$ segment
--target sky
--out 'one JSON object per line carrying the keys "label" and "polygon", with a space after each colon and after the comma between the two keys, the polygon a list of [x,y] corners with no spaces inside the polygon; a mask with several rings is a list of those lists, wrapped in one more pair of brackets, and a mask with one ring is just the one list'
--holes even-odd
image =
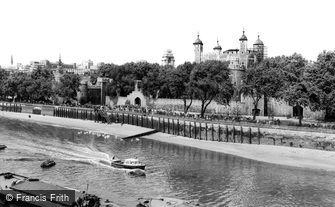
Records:
{"label": "sky", "polygon": [[95,63],[100,62],[120,64],[127,62],[144,60],[155,63],[161,63],[162,56],[165,50],[172,49],[177,65],[189,61],[194,61],[193,43],[198,33],[204,44],[204,52],[211,52],[218,38],[223,50],[238,48],[243,29],[248,39],[248,46],[252,47],[258,34],[268,49],[268,56],[290,55],[296,52],[302,54],[306,59],[315,61],[318,54],[325,50],[335,50],[335,32],[334,15],[335,1],[326,0],[233,0],[125,0],[120,1],[114,0],[0,0],[0,66],[10,65],[11,54],[15,63],[27,64],[31,61],[38,61],[47,59],[53,62],[57,61],[60,53],[64,63],[80,63],[84,60],[92,59]]}

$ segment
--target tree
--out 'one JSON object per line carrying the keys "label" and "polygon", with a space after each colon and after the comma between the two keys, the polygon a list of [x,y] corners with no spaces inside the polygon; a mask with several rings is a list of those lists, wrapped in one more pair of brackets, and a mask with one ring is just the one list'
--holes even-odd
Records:
{"label": "tree", "polygon": [[[170,87],[171,93],[175,98],[179,98],[183,99],[184,110],[184,114],[188,114],[187,113],[192,104],[194,96],[194,92],[190,86],[190,75],[195,65],[194,63],[186,62],[184,64],[180,65],[175,69],[177,70],[172,71],[170,78]],[[190,100],[188,104],[187,102],[188,98]]]}
{"label": "tree", "polygon": [[80,79],[80,78],[78,74],[74,74],[66,73],[60,79],[60,83],[57,89],[57,95],[59,95],[61,97],[66,98],[64,99],[68,101],[71,100],[75,100],[77,97],[77,91],[79,91]]}
{"label": "tree", "polygon": [[304,76],[307,66],[308,62],[300,55],[295,53],[291,56],[286,57],[282,57],[282,61],[285,64],[281,64],[281,69],[280,71],[282,75],[281,76],[283,83],[283,85],[279,91],[279,96],[291,106],[298,108],[299,125],[301,125],[303,116],[300,110],[303,106],[304,107],[310,106],[310,95],[309,84],[306,80]]}
{"label": "tree", "polygon": [[54,75],[50,69],[44,69],[38,68],[32,72],[30,76],[31,78],[31,85],[30,83],[29,90],[30,96],[33,101],[48,101],[53,95],[54,91],[52,90],[54,78]]}
{"label": "tree", "polygon": [[242,77],[243,83],[241,87],[241,91],[244,96],[249,96],[252,98],[254,107],[253,112],[253,120],[257,119],[256,118],[256,112],[258,109],[258,103],[262,97],[276,97],[277,91],[280,87],[281,83],[280,75],[277,70],[271,67],[271,61],[268,59],[246,70]]}
{"label": "tree", "polygon": [[5,85],[7,80],[9,76],[9,73],[3,69],[0,69],[0,98],[3,99],[5,95],[6,91],[6,85]]}
{"label": "tree", "polygon": [[228,104],[233,94],[233,86],[229,77],[228,62],[224,62],[213,60],[202,62],[196,65],[192,71],[190,77],[190,86],[194,93],[195,97],[201,100],[201,117],[203,118],[206,110],[208,106],[214,99],[219,100],[224,104]]}
{"label": "tree", "polygon": [[159,74],[159,70],[160,68],[158,64],[153,64],[146,62],[129,62],[131,63],[126,63],[120,66],[112,64],[106,64],[102,65],[99,69],[98,75],[102,77],[107,77],[113,79],[112,83],[107,86],[110,90],[109,95],[114,96],[126,96],[134,90],[134,80],[143,80],[141,85],[143,93],[148,96],[155,96],[161,85],[158,78]]}
{"label": "tree", "polygon": [[310,94],[311,110],[325,110],[326,114],[325,119],[334,118],[335,114],[335,51],[323,51],[318,57],[316,62],[306,71],[306,78],[310,84],[309,86],[310,90]]}

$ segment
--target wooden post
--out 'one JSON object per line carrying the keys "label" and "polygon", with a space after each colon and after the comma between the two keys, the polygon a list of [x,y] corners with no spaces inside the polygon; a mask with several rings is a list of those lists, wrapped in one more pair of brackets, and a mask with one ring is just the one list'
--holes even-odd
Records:
{"label": "wooden post", "polygon": [[177,134],[179,137],[179,119],[177,119]]}
{"label": "wooden post", "polygon": [[197,126],[195,121],[194,123],[194,139],[196,139],[196,135],[197,129],[196,128]]}
{"label": "wooden post", "polygon": [[161,131],[160,124],[160,116],[158,119],[158,131]]}
{"label": "wooden post", "polygon": [[207,142],[208,138],[208,134],[207,132],[208,130],[208,126],[206,121],[205,126],[205,138]]}
{"label": "wooden post", "polygon": [[124,123],[125,119],[124,113],[122,113],[122,125]]}
{"label": "wooden post", "polygon": [[225,132],[226,138],[226,142],[230,141],[229,140],[229,130],[227,124],[225,127],[226,134]]}
{"label": "wooden post", "polygon": [[137,113],[136,118],[136,126],[139,126],[139,117]]}
{"label": "wooden post", "polygon": [[147,114],[146,119],[146,127],[149,128],[149,118]]}
{"label": "wooden post", "polygon": [[235,143],[236,142],[235,133],[235,126],[233,126],[232,134],[233,142]]}
{"label": "wooden post", "polygon": [[145,126],[142,124],[144,124],[143,121],[143,115],[141,115],[141,127]]}
{"label": "wooden post", "polygon": [[130,114],[128,112],[127,117],[127,121],[129,125],[130,123]]}
{"label": "wooden post", "polygon": [[183,136],[186,137],[185,127],[186,123],[184,119],[183,124]]}
{"label": "wooden post", "polygon": [[189,120],[189,138],[193,137],[191,135],[191,122]]}
{"label": "wooden post", "polygon": [[218,140],[220,143],[221,139],[221,129],[219,124],[218,126]]}
{"label": "wooden post", "polygon": [[212,135],[212,139],[210,140],[214,141],[214,125],[212,123],[211,133]]}
{"label": "wooden post", "polygon": [[258,137],[258,144],[260,144],[261,135],[260,131],[260,128],[258,126],[258,135],[257,133]]}
{"label": "wooden post", "polygon": [[200,141],[202,138],[201,134],[202,132],[202,124],[203,123],[199,122],[199,133],[200,131],[199,136]]}
{"label": "wooden post", "polygon": [[172,119],[172,134],[174,134],[174,119]]}
{"label": "wooden post", "polygon": [[243,143],[243,127],[241,125],[240,130],[240,142]]}
{"label": "wooden post", "polygon": [[167,122],[168,126],[168,134],[170,134],[170,119],[168,117],[168,124]]}
{"label": "wooden post", "polygon": [[249,144],[252,144],[252,132],[250,126],[249,129]]}
{"label": "wooden post", "polygon": [[153,116],[151,116],[151,128],[154,129],[154,127]]}
{"label": "wooden post", "polygon": [[165,133],[165,119],[163,117],[163,133]]}

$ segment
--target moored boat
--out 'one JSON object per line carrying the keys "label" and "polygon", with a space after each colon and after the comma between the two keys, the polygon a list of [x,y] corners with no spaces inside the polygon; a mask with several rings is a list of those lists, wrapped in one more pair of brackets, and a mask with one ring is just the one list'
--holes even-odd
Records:
{"label": "moored boat", "polygon": [[124,161],[117,159],[112,159],[111,162],[111,166],[118,168],[131,169],[138,169],[145,170],[146,165],[140,162],[138,159],[134,158],[128,158],[130,159],[125,159]]}
{"label": "moored boat", "polygon": [[49,160],[44,161],[41,165],[42,168],[48,168],[53,166],[56,165],[55,161],[53,160],[47,159]]}
{"label": "moored boat", "polygon": [[5,145],[0,145],[0,150],[6,149],[8,147]]}

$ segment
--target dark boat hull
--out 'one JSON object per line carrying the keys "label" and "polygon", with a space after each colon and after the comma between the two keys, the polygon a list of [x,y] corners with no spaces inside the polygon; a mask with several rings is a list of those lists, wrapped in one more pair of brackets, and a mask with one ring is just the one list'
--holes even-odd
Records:
{"label": "dark boat hull", "polygon": [[124,163],[120,162],[113,162],[112,161],[111,166],[116,168],[131,169],[138,169],[145,170],[145,165],[138,165],[134,166],[130,165],[125,165]]}
{"label": "dark boat hull", "polygon": [[0,145],[0,150],[2,150],[8,147],[5,145]]}
{"label": "dark boat hull", "polygon": [[42,163],[41,166],[43,168],[49,168],[56,165],[56,163],[54,162],[50,162],[46,163]]}

